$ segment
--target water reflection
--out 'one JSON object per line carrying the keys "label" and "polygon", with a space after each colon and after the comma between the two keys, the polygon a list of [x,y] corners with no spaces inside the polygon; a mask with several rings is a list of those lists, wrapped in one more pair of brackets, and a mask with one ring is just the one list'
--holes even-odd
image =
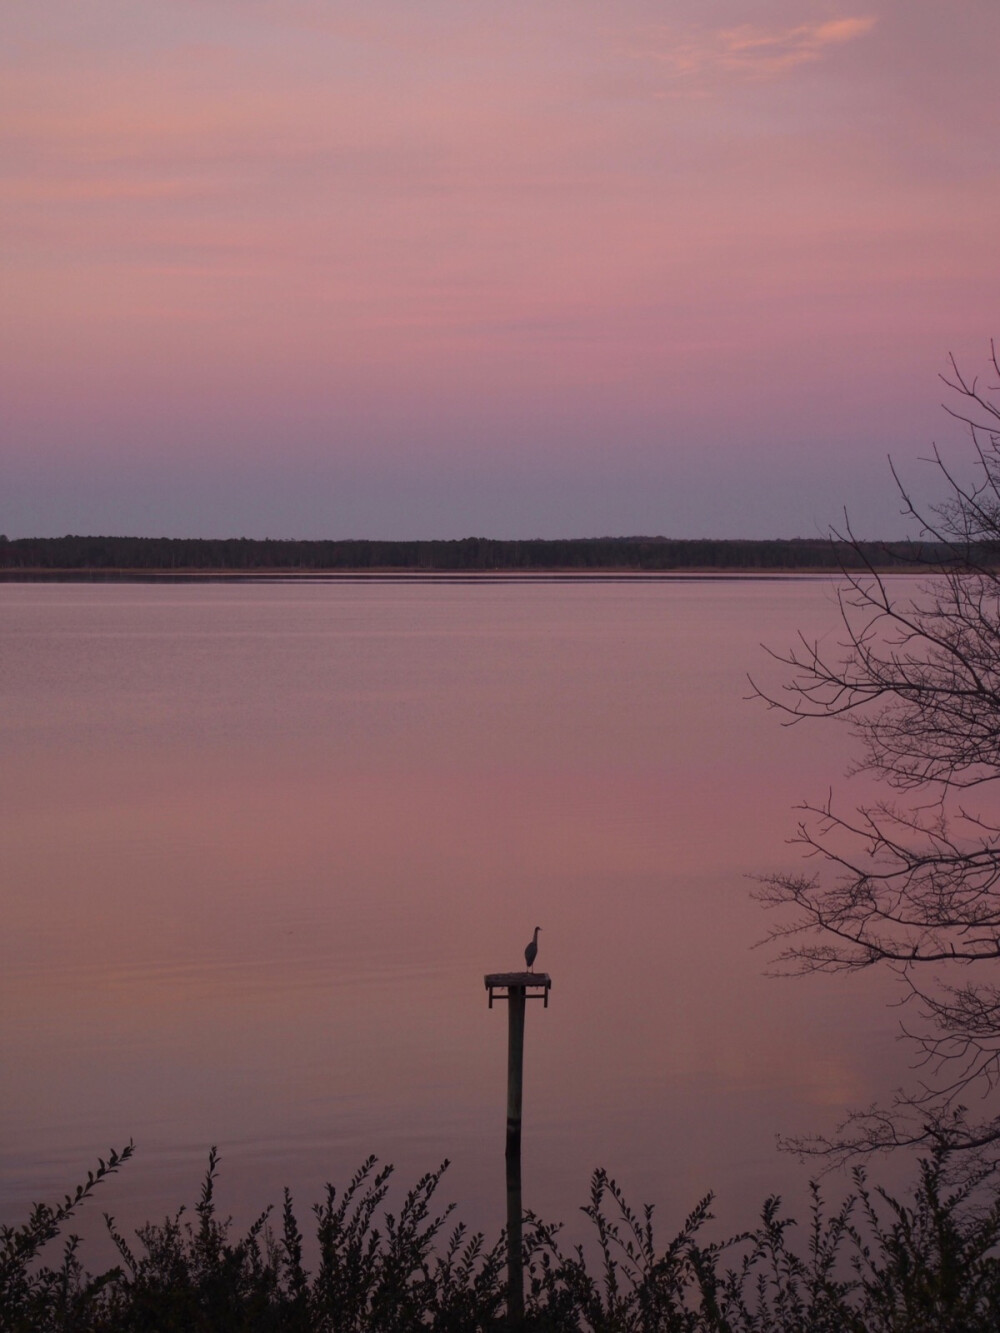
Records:
{"label": "water reflection", "polygon": [[769,982],[751,945],[766,924],[748,897],[747,872],[784,864],[793,803],[825,790],[846,766],[846,737],[781,726],[746,700],[746,670],[769,670],[757,644],[833,627],[829,588],[822,583],[715,582],[673,585],[1,586],[5,758],[0,779],[5,914],[0,1049],[10,1088],[1,1114],[6,1217],[21,1216],[25,1200],[61,1191],[106,1147],[135,1135],[141,1152],[100,1202],[126,1221],[161,1214],[193,1194],[208,1144],[223,1148],[225,1197],[241,1217],[291,1183],[306,1201],[373,1150],[411,1175],[453,1157],[449,1193],[474,1224],[500,1226],[505,1022],[486,1008],[481,975],[515,966],[534,922],[544,925],[539,963],[555,980],[551,1008],[529,1012],[525,1104],[525,1202],[547,1217],[570,1217],[597,1163],[675,1217],[715,1185],[734,1224],[770,1190],[794,1187],[802,1173],[774,1151],[774,1133],[832,1126],[845,1107],[885,1093],[902,1061],[879,978]]}

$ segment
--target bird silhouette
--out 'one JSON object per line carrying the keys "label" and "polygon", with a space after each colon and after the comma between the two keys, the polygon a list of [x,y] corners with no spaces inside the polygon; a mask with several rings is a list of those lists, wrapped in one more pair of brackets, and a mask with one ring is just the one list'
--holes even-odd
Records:
{"label": "bird silhouette", "polygon": [[541,927],[536,926],[534,930],[534,934],[532,939],[526,947],[524,952],[525,960],[529,970],[533,970],[533,966],[538,950],[538,937]]}

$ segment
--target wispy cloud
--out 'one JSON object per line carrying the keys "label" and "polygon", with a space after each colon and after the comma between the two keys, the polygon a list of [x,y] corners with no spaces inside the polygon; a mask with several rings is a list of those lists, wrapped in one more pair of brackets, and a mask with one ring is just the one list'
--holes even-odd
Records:
{"label": "wispy cloud", "polygon": [[655,40],[645,53],[671,69],[676,75],[694,80],[721,72],[742,74],[750,77],[767,78],[778,76],[796,67],[819,60],[831,50],[864,36],[875,27],[875,16],[860,15],[778,28],[766,28],[752,24],[696,33],[659,29]]}
{"label": "wispy cloud", "polygon": [[839,46],[867,34],[875,25],[875,18],[870,16],[837,19],[818,24],[804,24],[774,31],[766,31],[752,25],[742,25],[736,28],[722,31],[718,36],[720,61],[729,68],[740,68],[752,73],[771,74],[805,63],[817,60],[831,47]]}

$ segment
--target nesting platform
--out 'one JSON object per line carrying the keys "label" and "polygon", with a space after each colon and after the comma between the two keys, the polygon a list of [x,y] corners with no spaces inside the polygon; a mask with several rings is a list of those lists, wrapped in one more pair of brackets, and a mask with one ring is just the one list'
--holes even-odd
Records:
{"label": "nesting platform", "polygon": [[548,994],[552,984],[549,974],[526,971],[510,973],[487,974],[484,978],[485,985],[489,995],[489,1007],[493,1007],[494,999],[509,999],[511,989],[524,991],[525,998],[538,998],[543,1000],[545,1008],[548,1004]]}

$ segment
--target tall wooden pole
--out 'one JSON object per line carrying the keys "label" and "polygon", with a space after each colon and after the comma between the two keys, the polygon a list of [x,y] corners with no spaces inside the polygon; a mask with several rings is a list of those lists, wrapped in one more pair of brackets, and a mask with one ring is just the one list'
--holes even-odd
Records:
{"label": "tall wooden pole", "polygon": [[512,1332],[522,1328],[524,1309],[522,1229],[521,1144],[524,1028],[525,1016],[525,987],[511,986],[508,993],[508,1075],[506,1141],[506,1183],[508,1262],[508,1323]]}
{"label": "tall wooden pole", "polygon": [[506,1182],[508,1259],[507,1322],[509,1333],[521,1333],[524,1321],[524,1300],[521,1161],[523,1060],[526,998],[539,998],[547,1008],[551,980],[547,973],[518,972],[487,974],[484,979],[491,1009],[495,998],[508,1000],[508,1067],[506,1145]]}

